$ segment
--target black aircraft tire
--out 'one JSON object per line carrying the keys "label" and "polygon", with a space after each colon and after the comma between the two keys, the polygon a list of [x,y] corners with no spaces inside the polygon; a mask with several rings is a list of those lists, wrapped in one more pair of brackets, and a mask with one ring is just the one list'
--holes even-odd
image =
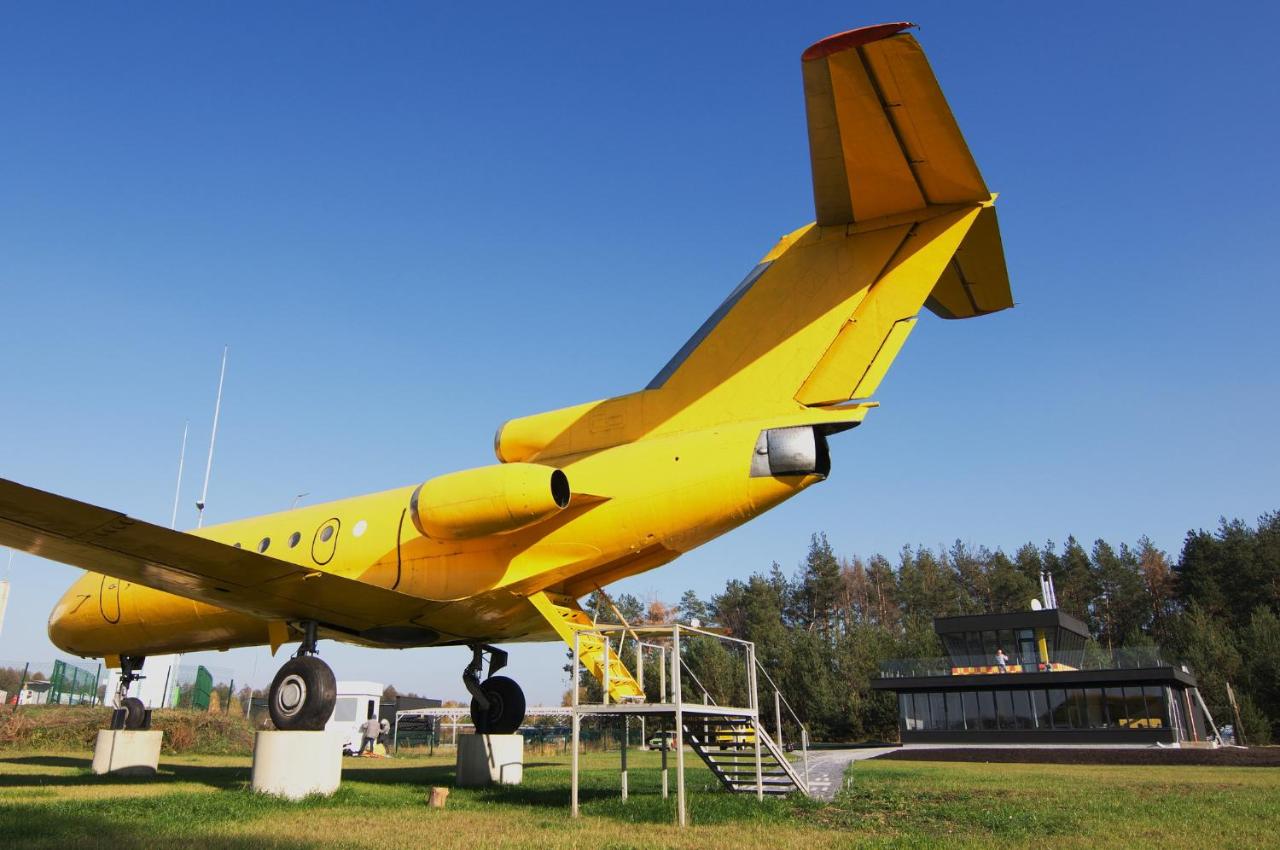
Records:
{"label": "black aircraft tire", "polygon": [[516,732],[524,720],[526,704],[525,697],[519,685],[512,679],[502,676],[493,676],[481,683],[481,689],[490,704],[488,711],[481,711],[478,702],[473,699],[471,707],[471,713],[476,732],[480,734],[510,734]]}
{"label": "black aircraft tire", "polygon": [[275,676],[270,688],[268,702],[269,713],[276,728],[282,731],[322,731],[333,712],[336,701],[336,679],[330,667],[315,656],[299,656],[288,661]]}
{"label": "black aircraft tire", "polygon": [[145,723],[146,713],[145,705],[139,698],[128,697],[121,702],[120,707],[125,711],[124,728],[128,730],[137,730],[142,728]]}

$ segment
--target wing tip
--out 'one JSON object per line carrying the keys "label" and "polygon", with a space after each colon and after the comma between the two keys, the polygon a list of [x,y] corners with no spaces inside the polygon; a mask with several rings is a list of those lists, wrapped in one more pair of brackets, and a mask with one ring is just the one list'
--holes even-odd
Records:
{"label": "wing tip", "polygon": [[895,22],[868,26],[841,32],[822,39],[809,46],[802,54],[802,61],[813,61],[855,47],[890,37],[910,28],[918,28],[913,22]]}

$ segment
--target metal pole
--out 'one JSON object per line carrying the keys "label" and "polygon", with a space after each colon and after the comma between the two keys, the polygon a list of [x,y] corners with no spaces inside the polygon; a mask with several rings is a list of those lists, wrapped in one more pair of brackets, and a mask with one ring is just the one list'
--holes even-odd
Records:
{"label": "metal pole", "polygon": [[802,752],[804,765],[806,789],[810,786],[809,771],[809,759],[808,748],[809,742],[807,728],[801,725],[801,734]]}
{"label": "metal pole", "polygon": [[683,827],[687,825],[686,793],[684,767],[684,722],[680,664],[680,650],[679,625],[672,628],[672,644],[671,675],[675,708],[675,738],[677,785],[677,819],[679,826]]}
{"label": "metal pole", "polygon": [[93,692],[93,697],[89,704],[96,705],[98,701],[98,687],[99,687],[102,664],[99,662],[95,676],[95,680]]}
{"label": "metal pole", "polygon": [[225,714],[229,712],[229,707],[234,691],[234,678],[232,678],[229,685],[226,703],[222,712]]}
{"label": "metal pole", "polygon": [[629,723],[629,716],[623,715],[624,727],[624,732],[621,747],[621,798],[624,803],[628,800],[628,774],[627,759]]}
{"label": "metal pole", "polygon": [[203,514],[207,501],[207,494],[209,483],[220,408],[228,352],[229,346],[225,345],[222,360],[211,435],[209,451],[201,498],[197,503],[198,515],[197,528],[202,528]]}
{"label": "metal pole", "polygon": [[14,705],[14,710],[16,713],[16,709],[22,697],[22,692],[25,687],[29,670],[29,662],[25,662],[24,668]]}
{"label": "metal pole", "polygon": [[753,715],[753,721],[755,729],[754,741],[757,801],[763,801],[762,743],[761,741],[763,725],[760,721],[758,702],[758,686],[754,645],[750,645],[749,654],[750,673],[749,678]]}
{"label": "metal pole", "polygon": [[661,748],[661,766],[662,788],[662,798],[666,800],[669,796],[668,761],[668,746],[666,740],[663,740]]}
{"label": "metal pole", "polygon": [[572,738],[571,759],[571,817],[579,817],[579,754],[580,734],[579,691],[580,631],[574,631],[571,708],[571,734]]}
{"label": "metal pole", "polygon": [[660,657],[659,669],[660,677],[660,683],[659,692],[660,702],[665,703],[670,701],[668,697],[667,678],[666,651],[666,647],[659,647]]}
{"label": "metal pole", "polygon": [[185,449],[187,441],[189,426],[189,420],[184,422],[184,428],[182,437],[175,495],[171,520],[171,529],[175,529],[177,514],[179,506],[184,463],[185,457]]}
{"label": "metal pole", "polygon": [[[639,684],[644,695],[643,701],[647,702],[647,694],[645,686],[644,671],[644,646],[638,638],[635,640],[636,648],[636,677]],[[643,715],[640,719],[643,728]]]}
{"label": "metal pole", "polygon": [[603,691],[602,704],[608,705],[610,697],[610,664],[611,644],[608,636],[603,636],[603,668],[602,685]]}
{"label": "metal pole", "polygon": [[777,741],[778,747],[785,752],[785,748],[783,736],[783,730],[781,712],[781,702],[780,693],[775,687],[774,697],[775,719]]}

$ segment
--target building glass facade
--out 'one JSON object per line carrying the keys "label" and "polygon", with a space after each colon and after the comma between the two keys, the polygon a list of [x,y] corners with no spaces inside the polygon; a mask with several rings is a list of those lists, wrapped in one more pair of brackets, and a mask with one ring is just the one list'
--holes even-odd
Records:
{"label": "building glass facade", "polygon": [[[1091,659],[1084,659],[1087,630],[1082,623],[1057,611],[1036,611],[1023,613],[939,618],[934,625],[948,651],[948,659],[885,662],[882,678],[872,682],[873,689],[897,691],[901,737],[904,742],[1001,742],[1150,743],[1201,740],[1213,734],[1201,706],[1194,677],[1185,669],[1165,662],[1157,650],[1145,649],[1140,653],[1100,655],[1095,646]],[[1005,665],[992,664],[999,649],[1009,658]]]}

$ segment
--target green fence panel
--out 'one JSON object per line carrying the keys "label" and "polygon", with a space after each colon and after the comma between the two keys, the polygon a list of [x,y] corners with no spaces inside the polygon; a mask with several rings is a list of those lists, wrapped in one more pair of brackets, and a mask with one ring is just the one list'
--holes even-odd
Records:
{"label": "green fence panel", "polygon": [[202,665],[198,667],[192,694],[192,708],[207,711],[209,707],[211,697],[213,682],[212,674]]}

